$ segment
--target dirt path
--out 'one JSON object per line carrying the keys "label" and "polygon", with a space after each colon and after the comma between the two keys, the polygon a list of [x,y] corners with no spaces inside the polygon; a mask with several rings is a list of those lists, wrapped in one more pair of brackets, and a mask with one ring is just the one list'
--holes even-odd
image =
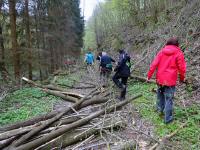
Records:
{"label": "dirt path", "polygon": [[[98,150],[107,150],[109,145],[111,149],[117,149],[123,144],[127,142],[131,145],[136,148],[137,147],[140,149],[144,150],[149,149],[152,140],[151,137],[153,137],[153,126],[148,122],[142,119],[141,119],[140,115],[137,110],[136,110],[132,104],[129,104],[123,108],[122,107],[122,111],[118,112],[114,112],[116,117],[117,118],[126,124],[126,127],[117,131],[110,131],[109,133],[103,134],[103,131],[100,137],[92,137],[87,141],[86,141],[81,144],[80,143],[75,146],[77,150],[91,149]],[[100,82],[99,81],[99,73],[97,67],[89,67],[81,76],[79,81],[75,83],[74,87],[83,87],[95,85],[97,86],[101,86]],[[93,88],[85,88],[81,89],[70,89],[71,92],[73,92],[85,95],[85,94],[90,92]],[[71,103],[65,101],[61,101],[54,106],[54,109],[60,109],[67,106],[71,106]],[[119,90],[115,87],[113,87],[113,83],[110,79],[109,90],[114,90],[114,96],[113,94],[114,98]],[[90,106],[89,110],[91,114],[95,109],[91,107]],[[117,104],[117,102],[119,101],[115,100]],[[130,142],[130,141],[134,141],[135,142]],[[76,72],[79,73],[81,72]],[[129,97],[128,95],[127,98]],[[68,149],[70,148],[65,148]]]}

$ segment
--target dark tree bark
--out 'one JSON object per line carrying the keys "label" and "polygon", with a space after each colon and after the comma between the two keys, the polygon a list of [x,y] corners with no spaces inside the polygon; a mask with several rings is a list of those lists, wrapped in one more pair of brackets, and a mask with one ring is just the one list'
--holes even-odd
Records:
{"label": "dark tree bark", "polygon": [[11,33],[12,49],[13,53],[14,69],[15,78],[18,82],[19,85],[20,77],[20,55],[19,51],[17,47],[18,47],[17,41],[16,26],[16,11],[15,7],[16,5],[16,1],[14,0],[10,0],[8,1],[9,3],[9,13],[10,17]]}
{"label": "dark tree bark", "polygon": [[30,25],[29,14],[29,10],[28,6],[29,4],[29,0],[25,0],[25,14],[26,30],[26,44],[28,48],[28,67],[29,79],[33,80],[32,79],[32,53],[31,44],[31,40]]}
{"label": "dark tree bark", "polygon": [[[0,22],[0,71],[2,75],[3,80],[6,81],[7,81],[7,75],[8,73],[5,66],[5,50],[4,45],[3,34],[2,29],[2,25]],[[1,0],[0,3],[0,17],[2,13],[1,9],[2,11],[3,1]]]}

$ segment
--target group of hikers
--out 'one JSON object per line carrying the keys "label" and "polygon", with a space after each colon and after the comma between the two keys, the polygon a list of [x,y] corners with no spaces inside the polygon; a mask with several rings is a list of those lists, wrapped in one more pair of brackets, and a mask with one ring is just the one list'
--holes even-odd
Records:
{"label": "group of hikers", "polygon": [[[126,53],[124,49],[119,49],[119,56],[118,61],[114,69],[115,73],[112,79],[117,87],[120,89],[121,93],[119,97],[118,98],[119,100],[123,100],[125,99],[127,84],[128,77],[130,76],[130,69],[131,65],[130,60],[130,56]],[[113,69],[113,63],[117,62],[110,56],[105,52],[101,52],[97,55],[96,60],[100,61],[99,62],[100,80],[100,81],[104,87],[108,85],[108,81],[110,77],[111,73]],[[85,60],[88,65],[90,65],[94,63],[94,57],[92,53],[90,52],[86,54],[86,56]]]}
{"label": "group of hikers", "polygon": [[[151,64],[149,70],[147,74],[147,82],[150,80],[156,70],[156,82],[158,86],[157,93],[157,97],[156,110],[160,116],[164,117],[164,123],[168,124],[173,121],[173,100],[175,91],[175,87],[177,83],[178,75],[181,83],[185,82],[186,67],[186,63],[184,57],[184,55],[179,46],[178,38],[175,37],[168,39],[165,45],[158,53]],[[130,75],[130,71],[131,65],[130,61],[131,59],[128,53],[123,49],[119,49],[119,56],[118,60],[114,69],[115,73],[112,78],[112,79],[115,84],[121,91],[119,98],[120,100],[124,100],[126,95],[127,83],[128,78]],[[100,81],[107,83],[113,68],[112,62],[113,64],[116,61],[105,52],[100,52],[96,58],[99,62],[100,77]],[[91,52],[86,55],[86,61],[89,66],[94,63],[94,56]]]}

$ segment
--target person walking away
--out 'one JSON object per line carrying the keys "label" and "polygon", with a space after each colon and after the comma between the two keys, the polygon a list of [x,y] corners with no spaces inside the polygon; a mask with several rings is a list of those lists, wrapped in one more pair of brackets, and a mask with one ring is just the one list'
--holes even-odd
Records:
{"label": "person walking away", "polygon": [[130,61],[130,56],[122,49],[120,50],[119,51],[119,58],[118,63],[114,70],[116,72],[114,76],[113,75],[113,79],[114,83],[118,86],[117,87],[121,89],[120,97],[119,98],[120,100],[124,100],[125,99],[127,84],[128,77],[130,76],[130,66],[131,68]]}
{"label": "person walking away", "polygon": [[115,60],[110,57],[106,52],[102,52],[102,55],[100,61],[100,80],[103,84],[103,86],[107,86],[108,84],[108,80],[110,75],[112,71],[112,62],[115,62]]}
{"label": "person walking away", "polygon": [[99,72],[101,67],[100,66],[102,54],[102,52],[99,52],[96,58],[96,59],[99,63],[99,67],[98,70],[99,68]]}
{"label": "person walking away", "polygon": [[99,52],[96,58],[97,61],[98,59],[99,63],[101,61],[102,53],[103,52]]}
{"label": "person walking away", "polygon": [[177,38],[170,38],[167,42],[165,46],[159,52],[155,58],[150,66],[150,68],[147,75],[147,81],[151,79],[152,76],[156,69],[156,81],[158,86],[157,93],[157,110],[160,114],[161,116],[164,112],[164,123],[169,123],[173,121],[173,99],[175,91],[176,81],[177,83],[178,72],[180,78],[180,82],[184,82],[185,78],[186,68],[186,63],[184,57],[184,55],[179,46],[179,43]]}
{"label": "person walking away", "polygon": [[93,56],[92,52],[87,52],[89,53],[86,53],[85,57],[85,61],[87,64],[88,65],[92,65],[94,62],[94,54]]}

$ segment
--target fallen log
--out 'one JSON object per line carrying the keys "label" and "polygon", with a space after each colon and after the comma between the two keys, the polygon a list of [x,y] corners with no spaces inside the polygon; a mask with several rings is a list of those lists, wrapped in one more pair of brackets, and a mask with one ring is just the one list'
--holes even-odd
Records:
{"label": "fallen log", "polygon": [[25,77],[22,77],[22,80],[37,87],[44,88],[46,87],[33,81]]}
{"label": "fallen log", "polygon": [[37,87],[44,89],[47,89],[59,91],[66,91],[67,93],[67,90],[63,88],[53,85],[45,85],[39,84],[25,77],[22,77],[22,80]]}
{"label": "fallen log", "polygon": [[[22,127],[12,130],[10,130],[6,132],[2,132],[0,135],[0,141],[3,140],[10,138],[14,136],[18,136],[26,133],[30,131],[34,128],[42,124],[41,122],[37,123],[33,125],[24,127]],[[99,97],[95,98],[85,101],[81,104],[79,108],[77,108],[78,110],[85,107],[96,104],[104,103],[109,100],[107,99],[109,98],[102,98]],[[68,118],[64,119],[62,119],[56,122],[51,125],[53,128],[53,126],[64,125],[75,122],[76,121],[80,119],[80,117],[76,116],[69,117],[71,116],[69,116]],[[54,113],[59,113],[57,112],[56,112]]]}
{"label": "fallen log", "polygon": [[101,132],[99,131],[103,129],[105,130],[109,130],[114,129],[114,130],[118,129],[125,126],[124,125],[122,122],[116,122],[115,124],[103,127],[104,128],[92,128],[88,130],[79,136],[75,136],[80,133],[75,132],[69,133],[67,133],[55,140],[54,141],[47,144],[42,147],[38,148],[38,150],[43,150],[52,149],[56,147],[64,148],[68,146],[72,145],[84,140],[85,139],[94,134],[95,135],[97,135]]}
{"label": "fallen log", "polygon": [[92,91],[79,101],[73,105],[72,108],[71,108],[72,107],[67,108],[68,109],[62,111],[62,112],[58,114],[54,117],[44,122],[43,123],[43,124],[38,127],[35,128],[28,133],[24,135],[19,139],[12,144],[13,147],[15,147],[19,146],[29,139],[30,138],[38,133],[42,130],[44,129],[59,119],[65,114],[68,113],[73,107],[73,109],[77,109],[75,108],[78,107],[82,104],[85,99],[86,98],[90,95],[95,91],[98,89],[96,89]]}
{"label": "fallen log", "polygon": [[74,97],[67,95],[60,93],[62,92],[56,91],[45,89],[43,89],[43,91],[49,94],[60,97],[64,100],[75,103],[79,100],[78,99]]}
{"label": "fallen log", "polygon": [[17,137],[13,137],[5,140],[0,141],[0,149],[2,149],[10,145],[16,138]]}
{"label": "fallen log", "polygon": [[[28,120],[27,121],[19,122],[15,124],[8,126],[0,128],[0,132],[4,132],[20,128],[32,125],[37,123],[41,121],[47,120],[53,117],[57,114],[63,112],[61,111],[65,111],[63,109],[59,111],[53,111],[49,113],[39,116],[36,117]],[[97,97],[98,98],[93,98],[85,101],[78,107],[76,107],[76,111],[77,110],[81,109],[90,105],[93,105],[103,103],[107,101],[108,99],[109,98],[105,98]]]}
{"label": "fallen log", "polygon": [[150,83],[155,83],[156,85],[156,81],[155,80],[151,80],[147,81],[147,79],[143,77],[139,76],[135,76],[131,75],[130,78],[131,79],[140,80],[138,81]]}
{"label": "fallen log", "polygon": [[[19,136],[26,133],[30,131],[36,127],[42,124],[43,123],[37,123],[37,124],[21,128],[16,129],[1,133],[0,136],[0,143],[3,140],[5,140],[12,137]],[[56,122],[51,125],[53,128],[53,126],[64,125],[74,122],[80,119],[80,117],[76,116],[72,116],[74,117],[65,118],[67,119],[62,119]]]}
{"label": "fallen log", "polygon": [[[97,117],[106,113],[111,112],[122,107],[123,106],[127,104],[133,100],[138,98],[142,96],[143,95],[138,95],[128,100],[123,101],[117,104],[107,108],[103,110],[101,110],[93,114],[89,115],[89,116],[79,120],[71,124],[67,125],[66,126],[55,131],[53,131],[47,135],[30,142],[22,145],[18,147],[16,147],[16,144],[11,145],[10,149],[21,150],[30,150],[36,148],[40,146],[44,143],[48,142],[67,132],[71,130],[81,126],[84,125],[89,122],[93,119]],[[23,141],[25,140],[24,138]]]}
{"label": "fallen log", "polygon": [[84,97],[84,95],[76,93],[64,91],[61,91],[62,94],[68,95],[79,99]]}
{"label": "fallen log", "polygon": [[41,121],[49,119],[53,117],[58,113],[60,112],[56,111],[52,111],[52,112],[42,115],[35,117],[25,121],[19,122],[16,123],[8,126],[2,127],[0,128],[0,132],[5,132],[11,130],[12,130],[23,127],[32,125]]}
{"label": "fallen log", "polygon": [[77,87],[79,86],[73,86],[74,89],[83,89],[96,88],[96,86],[83,86]]}
{"label": "fallen log", "polygon": [[59,91],[66,92],[68,91],[64,88],[59,87],[54,85],[47,85],[43,86],[45,89],[54,90]]}

